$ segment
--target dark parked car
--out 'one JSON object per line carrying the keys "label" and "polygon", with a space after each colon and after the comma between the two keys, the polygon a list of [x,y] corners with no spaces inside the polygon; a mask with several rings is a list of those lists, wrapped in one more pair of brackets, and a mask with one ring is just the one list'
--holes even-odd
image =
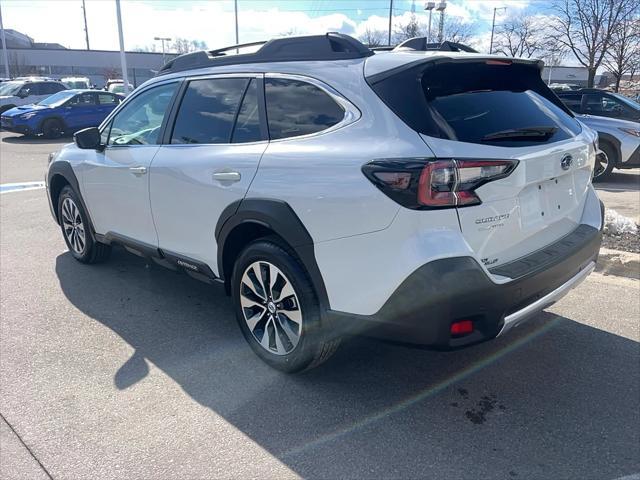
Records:
{"label": "dark parked car", "polygon": [[583,89],[575,91],[556,91],[556,93],[569,108],[576,113],[586,115],[591,115],[614,118],[629,121],[640,122],[640,105],[632,100],[620,94],[597,89]]}
{"label": "dark parked car", "polygon": [[55,138],[65,133],[69,134],[84,128],[98,126],[115,107],[119,104],[123,97],[119,95],[103,91],[89,90],[64,90],[48,97],[37,104],[16,107],[4,112],[0,119],[2,129],[26,135],[36,135],[41,134],[49,138]]}

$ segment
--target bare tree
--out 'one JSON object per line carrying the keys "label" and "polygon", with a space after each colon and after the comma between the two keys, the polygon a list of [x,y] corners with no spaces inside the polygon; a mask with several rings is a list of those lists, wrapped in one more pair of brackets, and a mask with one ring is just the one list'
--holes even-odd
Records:
{"label": "bare tree", "polygon": [[205,42],[196,40],[190,40],[182,38],[176,38],[174,42],[171,45],[170,49],[174,51],[179,54],[189,53],[200,50],[205,50],[207,47]]}
{"label": "bare tree", "polygon": [[395,27],[393,35],[395,43],[400,43],[408,39],[420,36],[420,32],[424,30],[424,26],[419,21],[416,15],[412,13],[407,22],[399,24]]}
{"label": "bare tree", "polygon": [[370,47],[377,47],[386,44],[385,39],[386,33],[380,30],[373,30],[367,27],[365,31],[359,38],[361,42]]}
{"label": "bare tree", "polygon": [[614,91],[618,92],[622,78],[626,74],[637,69],[637,63],[640,57],[638,53],[640,50],[640,18],[632,18],[627,20],[619,22],[613,30],[610,45],[605,54],[604,64],[608,71],[614,76],[615,80]]}
{"label": "bare tree", "polygon": [[637,0],[556,0],[554,6],[557,18],[556,20],[554,40],[565,46],[574,55],[578,62],[588,69],[588,86],[592,88],[597,70],[603,62],[605,54],[610,44],[612,35],[619,22],[627,19],[637,7],[636,4]]}
{"label": "bare tree", "polygon": [[468,43],[476,34],[474,24],[462,22],[459,18],[451,16],[445,18],[443,33],[443,40],[460,43]]}
{"label": "bare tree", "polygon": [[543,49],[543,44],[544,38],[540,35],[540,31],[533,17],[521,15],[520,16],[509,18],[496,28],[496,32],[494,46],[494,52],[506,55],[506,56],[531,58]]}

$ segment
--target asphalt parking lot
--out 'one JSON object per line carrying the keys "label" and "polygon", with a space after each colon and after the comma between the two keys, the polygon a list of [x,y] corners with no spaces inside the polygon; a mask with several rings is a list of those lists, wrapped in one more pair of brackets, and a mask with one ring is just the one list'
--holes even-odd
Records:
{"label": "asphalt parking lot", "polygon": [[[73,261],[48,210],[44,189],[0,194],[0,477],[9,479],[36,478],[76,479],[93,478],[372,478],[639,479],[640,470],[640,281],[626,276],[595,273],[554,307],[498,340],[455,352],[437,352],[361,338],[348,339],[329,362],[306,374],[291,377],[268,368],[247,348],[222,290],[153,265],[117,249],[109,263],[95,267]],[[47,154],[65,141],[53,143],[0,133],[0,184],[43,179]],[[640,171],[617,173],[601,188],[606,205],[622,205],[632,216],[640,213]]]}

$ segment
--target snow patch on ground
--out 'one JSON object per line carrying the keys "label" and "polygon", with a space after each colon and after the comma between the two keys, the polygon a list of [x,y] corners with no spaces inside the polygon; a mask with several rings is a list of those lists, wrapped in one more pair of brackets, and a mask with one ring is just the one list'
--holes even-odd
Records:
{"label": "snow patch on ground", "polygon": [[608,235],[638,234],[638,227],[633,219],[624,216],[611,209],[605,209],[605,218],[604,233]]}

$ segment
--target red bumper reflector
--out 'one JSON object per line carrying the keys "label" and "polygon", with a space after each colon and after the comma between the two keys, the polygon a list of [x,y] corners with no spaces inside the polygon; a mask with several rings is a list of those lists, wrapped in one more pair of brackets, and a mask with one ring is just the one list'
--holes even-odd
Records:
{"label": "red bumper reflector", "polygon": [[466,335],[472,333],[474,329],[472,320],[462,320],[452,323],[450,328],[450,332],[452,336],[459,336]]}

